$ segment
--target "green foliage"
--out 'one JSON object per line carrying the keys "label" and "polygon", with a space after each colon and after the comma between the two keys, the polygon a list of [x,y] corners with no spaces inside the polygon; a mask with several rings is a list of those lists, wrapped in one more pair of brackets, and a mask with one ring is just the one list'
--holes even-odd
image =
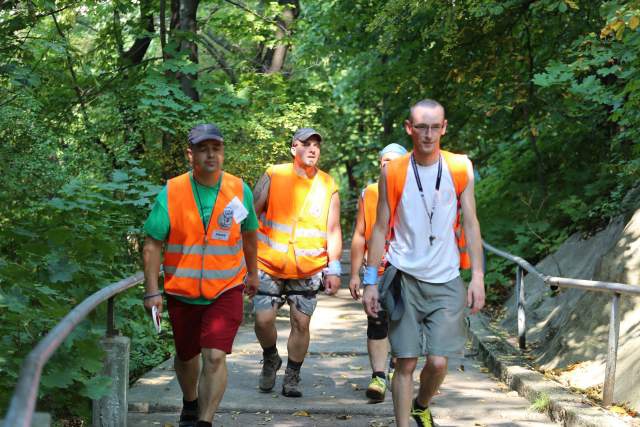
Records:
{"label": "green foliage", "polygon": [[530,409],[534,411],[542,413],[546,413],[550,410],[551,404],[551,400],[548,394],[543,392],[539,394],[531,405]]}
{"label": "green foliage", "polygon": [[[109,179],[102,181],[77,175],[57,190],[50,188],[50,198],[31,201],[29,208],[22,210],[22,216],[4,224],[0,233],[4,244],[0,264],[0,308],[3,313],[0,344],[2,380],[0,386],[3,406],[7,404],[23,357],[66,313],[91,293],[130,274],[139,267],[137,262],[139,226],[158,188],[143,179],[147,172],[132,161],[123,168],[114,170]],[[75,330],[46,366],[43,373],[40,391],[44,408],[60,413],[86,412],[88,405],[77,406],[78,397],[94,398],[104,393],[111,380],[100,376],[103,355],[97,341],[105,331],[105,308],[103,305]],[[140,289],[135,289],[117,299],[118,325],[138,345],[137,352],[151,355],[149,359],[139,357],[132,360],[132,371],[137,372],[145,366],[167,356],[166,343],[154,344],[153,334],[140,303]],[[39,188],[28,186],[24,194],[35,195]]]}

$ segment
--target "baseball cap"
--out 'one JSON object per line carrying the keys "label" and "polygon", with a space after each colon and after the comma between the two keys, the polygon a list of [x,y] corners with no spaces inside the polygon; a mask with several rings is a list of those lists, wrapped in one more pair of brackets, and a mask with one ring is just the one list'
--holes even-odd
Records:
{"label": "baseball cap", "polygon": [[188,140],[190,144],[194,145],[206,140],[214,140],[224,142],[222,134],[220,130],[216,125],[212,124],[198,124],[191,129],[188,136]]}
{"label": "baseball cap", "polygon": [[301,128],[297,130],[293,136],[292,141],[292,143],[296,141],[297,140],[301,141],[305,141],[309,139],[309,138],[313,136],[317,136],[318,137],[320,141],[322,141],[322,137],[321,136],[317,131],[312,128],[304,127],[306,128]]}
{"label": "baseball cap", "polygon": [[406,148],[399,144],[395,143],[391,143],[384,147],[379,153],[379,157],[383,157],[385,154],[392,153],[396,153],[402,155],[406,154],[407,152]]}

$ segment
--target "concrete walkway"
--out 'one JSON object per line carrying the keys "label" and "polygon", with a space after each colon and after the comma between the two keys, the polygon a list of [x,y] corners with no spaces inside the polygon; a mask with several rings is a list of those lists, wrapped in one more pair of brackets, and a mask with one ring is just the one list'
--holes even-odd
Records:
{"label": "concrete walkway", "polygon": [[[253,325],[248,322],[242,326],[234,344],[234,353],[228,357],[229,384],[213,425],[220,426],[395,426],[390,393],[384,403],[368,404],[364,391],[371,376],[366,349],[366,318],[359,302],[354,302],[346,289],[341,289],[336,297],[319,296],[319,303],[311,323],[311,344],[301,372],[304,396],[298,399],[286,398],[280,394],[284,366],[278,373],[278,380],[272,393],[259,393],[257,384],[262,354],[253,331]],[[432,408],[438,426],[533,426],[554,425],[546,415],[531,411],[529,402],[492,377],[479,361],[472,357],[450,361],[450,372],[438,395],[433,399]],[[176,426],[181,405],[181,395],[170,359],[149,372],[129,390],[129,426]],[[289,327],[286,311],[278,319],[278,349],[286,364],[286,343]]]}

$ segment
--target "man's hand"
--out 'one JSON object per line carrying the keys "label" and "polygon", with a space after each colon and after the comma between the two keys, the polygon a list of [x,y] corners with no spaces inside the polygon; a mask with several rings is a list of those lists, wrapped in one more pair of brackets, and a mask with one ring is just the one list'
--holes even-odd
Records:
{"label": "man's hand", "polygon": [[337,292],[340,287],[340,276],[334,275],[326,275],[325,278],[325,293],[328,295],[333,295]]}
{"label": "man's hand", "polygon": [[485,297],[484,280],[481,278],[472,278],[472,279],[468,287],[467,298],[467,304],[470,309],[470,314],[475,314],[481,310],[484,306],[485,302]]}
{"label": "man's hand", "polygon": [[245,279],[245,288],[244,293],[251,298],[253,298],[257,292],[259,285],[259,278],[257,272],[248,273]]}
{"label": "man's hand", "polygon": [[352,275],[349,283],[349,290],[353,299],[356,300],[360,299],[360,294],[359,290],[361,283],[360,275],[356,274]]}
{"label": "man's hand", "polygon": [[153,306],[157,307],[158,312],[159,316],[162,312],[163,308],[163,299],[161,294],[156,295],[158,296],[154,296],[150,298],[145,298],[144,301],[144,306],[147,311],[151,312]]}
{"label": "man's hand", "polygon": [[363,296],[362,300],[366,314],[374,318],[378,318],[378,312],[380,309],[379,298],[379,294],[378,289],[376,285],[368,285],[364,287]]}

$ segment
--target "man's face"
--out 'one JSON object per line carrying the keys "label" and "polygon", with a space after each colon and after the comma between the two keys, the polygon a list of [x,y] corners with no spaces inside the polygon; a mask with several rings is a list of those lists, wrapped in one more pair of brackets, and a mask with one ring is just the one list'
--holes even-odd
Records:
{"label": "man's face", "polygon": [[294,162],[301,166],[312,167],[316,166],[320,157],[320,141],[316,136],[312,136],[305,141],[295,140],[292,146],[292,153],[294,156]]}
{"label": "man's face", "polygon": [[380,169],[382,170],[387,163],[394,159],[401,157],[401,154],[393,152],[391,152],[383,155],[380,159]]}
{"label": "man's face", "polygon": [[411,115],[411,119],[405,121],[405,129],[407,133],[411,138],[413,142],[414,150],[417,154],[426,155],[432,154],[436,149],[440,147],[440,139],[446,132],[447,122],[444,117],[444,110],[440,107],[423,107],[417,106],[413,111]]}
{"label": "man's face", "polygon": [[201,174],[211,174],[222,170],[224,158],[224,146],[222,142],[215,140],[206,140],[191,146],[187,149],[190,162],[195,172]]}

